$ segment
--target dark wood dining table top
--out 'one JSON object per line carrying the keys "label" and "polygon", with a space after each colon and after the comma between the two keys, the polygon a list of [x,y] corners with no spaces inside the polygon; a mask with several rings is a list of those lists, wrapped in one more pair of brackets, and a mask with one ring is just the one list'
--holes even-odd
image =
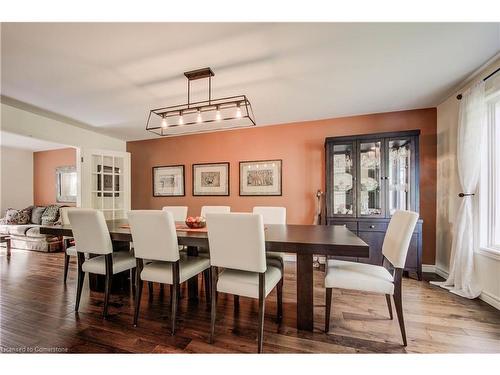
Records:
{"label": "dark wood dining table top", "polygon": [[[364,257],[369,257],[369,246],[360,238],[343,226],[279,224],[265,224],[266,251],[279,251],[291,253],[341,256]],[[204,247],[208,248],[208,234],[204,232],[191,232],[178,229],[177,234],[180,245]],[[107,221],[112,241],[132,242],[132,237],[129,228],[122,226],[128,223],[126,219]],[[72,236],[71,225],[61,225],[59,226],[44,226],[40,228],[40,233],[62,236]]]}

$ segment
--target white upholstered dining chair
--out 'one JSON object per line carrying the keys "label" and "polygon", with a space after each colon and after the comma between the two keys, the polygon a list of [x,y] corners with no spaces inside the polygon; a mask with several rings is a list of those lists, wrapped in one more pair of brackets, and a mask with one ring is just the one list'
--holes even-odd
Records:
{"label": "white upholstered dining chair", "polygon": [[[262,215],[264,224],[286,224],[286,207],[275,207],[257,206],[253,208],[253,213]],[[267,252],[266,256],[267,258],[267,263],[270,265],[279,266],[284,268],[284,261],[285,253],[277,252]]]}
{"label": "white upholstered dining chair", "polygon": [[[65,254],[64,257],[64,284],[66,284],[69,267],[70,257],[76,257],[77,255],[76,247],[72,243],[75,239],[72,237],[68,237],[64,236],[63,239],[63,250]],[[63,207],[60,209],[61,221],[62,225],[70,225],[68,214],[68,210],[74,210],[79,209],[74,207]]]}
{"label": "white upholstered dining chair", "polygon": [[163,206],[163,211],[167,211],[172,213],[173,217],[176,222],[185,222],[187,218],[188,208],[187,206],[165,206],[164,208]]}
{"label": "white upholstered dining chair", "polygon": [[[137,210],[128,212],[128,217],[137,261],[136,280],[136,295],[134,319],[134,326],[137,326],[141,299],[143,281],[154,282],[171,285],[171,334],[175,335],[175,326],[178,298],[177,293],[180,284],[202,272],[206,272],[205,277],[210,278],[210,260],[202,257],[193,257],[179,253],[177,234],[173,215],[170,211]],[[144,264],[144,259],[148,259],[150,263]]]}
{"label": "white upholstered dining chair", "polygon": [[[129,252],[125,251],[113,252],[112,242],[103,212],[95,209],[84,209],[68,210],[68,216],[75,241],[78,259],[78,271],[77,294],[76,298],[75,311],[78,311],[85,275],[87,273],[105,275],[105,291],[103,315],[107,318],[108,312],[108,306],[113,275],[122,272],[135,268],[135,259]],[[98,256],[85,259],[84,253]]]}
{"label": "white upholstered dining chair", "polygon": [[407,341],[403,316],[402,297],[402,275],[411,238],[418,219],[418,214],[410,211],[396,211],[391,218],[383,243],[382,252],[384,260],[382,266],[338,260],[327,260],[325,281],[326,297],[325,332],[329,331],[330,314],[331,310],[332,288],[346,289],[385,294],[391,320],[393,316],[390,296],[393,296],[394,301],[404,345],[407,346]]}
{"label": "white upholstered dining chair", "polygon": [[[266,296],[277,286],[277,292],[278,306],[277,310],[278,320],[281,320],[282,312],[282,292],[280,281],[283,277],[281,268],[266,265],[264,226],[262,216],[249,213],[232,213],[228,214],[207,214],[208,235],[210,251],[211,275],[212,279],[211,286],[212,291],[211,304],[211,322],[210,343],[213,343],[215,328],[217,302],[216,293],[221,292],[255,299],[259,301],[258,353],[262,352],[263,344],[264,309]],[[218,267],[224,268],[219,274]]]}
{"label": "white upholstered dining chair", "polygon": [[206,219],[206,215],[210,213],[229,213],[231,209],[230,206],[202,206],[200,216],[205,217]]}
{"label": "white upholstered dining chair", "polygon": [[[231,208],[229,207],[231,206],[202,206],[200,216],[206,218],[206,215],[212,213],[230,213]],[[209,257],[209,250],[205,248],[198,248],[199,256],[205,257]]]}

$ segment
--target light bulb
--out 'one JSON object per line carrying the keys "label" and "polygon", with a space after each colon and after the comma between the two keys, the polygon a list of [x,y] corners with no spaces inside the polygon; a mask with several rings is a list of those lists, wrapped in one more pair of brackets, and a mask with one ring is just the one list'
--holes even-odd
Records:
{"label": "light bulb", "polygon": [[221,115],[219,107],[217,107],[216,113],[215,117],[216,121],[220,121],[221,119]]}
{"label": "light bulb", "polygon": [[178,125],[182,125],[184,124],[184,120],[183,115],[181,110],[180,115],[178,122]]}
{"label": "light bulb", "polygon": [[202,122],[202,118],[200,110],[198,110],[197,121],[197,123],[201,123]]}
{"label": "light bulb", "polygon": [[165,116],[162,120],[161,125],[163,129],[166,129],[168,126],[168,124],[166,119]]}
{"label": "light bulb", "polygon": [[241,109],[239,104],[238,104],[236,112],[236,118],[241,118],[242,116],[242,114]]}

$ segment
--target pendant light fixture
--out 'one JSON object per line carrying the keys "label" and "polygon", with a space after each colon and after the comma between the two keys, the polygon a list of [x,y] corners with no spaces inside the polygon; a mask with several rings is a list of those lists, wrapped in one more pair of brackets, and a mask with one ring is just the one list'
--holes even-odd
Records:
{"label": "pendant light fixture", "polygon": [[[216,99],[212,99],[212,86],[211,81],[214,74],[210,67],[187,72],[183,73],[187,80],[187,103],[183,104],[160,108],[150,110],[146,130],[161,136],[177,135],[190,133],[211,131],[254,126],[256,125],[251,105],[249,101],[245,95],[234,96]],[[191,102],[191,81],[208,78],[208,100]]]}

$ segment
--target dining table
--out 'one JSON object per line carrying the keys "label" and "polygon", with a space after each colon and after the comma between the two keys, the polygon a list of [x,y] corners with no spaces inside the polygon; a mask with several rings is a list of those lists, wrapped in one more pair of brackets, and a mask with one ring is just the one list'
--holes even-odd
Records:
{"label": "dining table", "polygon": [[[265,236],[266,252],[276,252],[291,253],[296,255],[296,310],[297,314],[296,319],[297,329],[302,330],[312,331],[314,326],[313,279],[313,256],[369,258],[369,245],[344,226],[322,225],[265,224]],[[177,227],[178,244],[187,247],[188,255],[197,256],[199,248],[209,249],[208,234],[206,230],[191,231],[187,228]],[[123,249],[125,245],[133,241],[126,219],[107,220],[108,227],[114,249]],[[72,237],[72,230],[70,225],[41,226],[40,233],[58,236]],[[188,280],[188,297],[195,300],[198,295],[198,277]]]}

